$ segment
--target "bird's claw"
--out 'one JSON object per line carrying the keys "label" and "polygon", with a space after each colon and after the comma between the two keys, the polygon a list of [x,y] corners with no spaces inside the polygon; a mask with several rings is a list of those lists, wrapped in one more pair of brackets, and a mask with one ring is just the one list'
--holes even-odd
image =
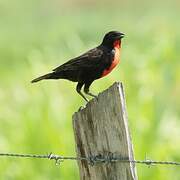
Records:
{"label": "bird's claw", "polygon": [[80,106],[78,110],[79,111],[83,110],[85,108],[85,104],[84,106]]}

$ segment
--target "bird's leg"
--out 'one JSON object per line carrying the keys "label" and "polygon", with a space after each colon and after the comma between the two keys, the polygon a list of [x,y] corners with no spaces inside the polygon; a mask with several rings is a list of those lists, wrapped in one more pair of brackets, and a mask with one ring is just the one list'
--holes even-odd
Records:
{"label": "bird's leg", "polygon": [[85,83],[84,90],[85,93],[90,96],[97,98],[97,96],[93,94],[90,92],[89,93],[89,88],[92,82],[87,82],[89,83]]}
{"label": "bird's leg", "polygon": [[82,96],[80,97],[84,97],[83,98],[87,103],[88,101],[88,100],[81,91],[81,89],[84,83],[78,83],[76,87],[76,91]]}
{"label": "bird's leg", "polygon": [[97,98],[97,95],[95,95],[90,92],[85,92],[87,95]]}

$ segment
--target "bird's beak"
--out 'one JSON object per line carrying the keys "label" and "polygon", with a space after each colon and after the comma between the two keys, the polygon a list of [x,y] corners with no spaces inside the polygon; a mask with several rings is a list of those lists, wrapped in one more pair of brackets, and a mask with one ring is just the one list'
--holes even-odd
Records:
{"label": "bird's beak", "polygon": [[121,33],[120,33],[119,37],[122,38],[124,38],[125,34]]}

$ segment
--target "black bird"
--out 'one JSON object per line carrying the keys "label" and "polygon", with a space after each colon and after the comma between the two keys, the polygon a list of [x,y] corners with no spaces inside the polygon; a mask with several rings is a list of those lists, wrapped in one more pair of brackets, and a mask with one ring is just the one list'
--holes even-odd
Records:
{"label": "black bird", "polygon": [[76,90],[88,103],[88,100],[81,91],[81,89],[84,84],[84,92],[89,95],[93,97],[97,97],[96,96],[89,92],[89,88],[93,81],[100,78],[105,76],[110,73],[113,69],[119,62],[120,51],[121,45],[121,40],[124,36],[124,34],[120,32],[116,31],[111,31],[106,34],[105,35],[101,44],[95,48],[90,50],[83,54],[77,57],[72,59],[56,68],[50,73],[46,74],[35,79],[30,82],[34,83],[42,80],[49,79],[66,79],[74,82],[78,82],[77,87],[76,85]]}

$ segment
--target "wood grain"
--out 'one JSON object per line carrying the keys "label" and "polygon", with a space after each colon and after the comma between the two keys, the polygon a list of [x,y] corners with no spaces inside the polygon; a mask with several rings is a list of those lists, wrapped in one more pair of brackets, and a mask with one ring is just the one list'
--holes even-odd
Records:
{"label": "wood grain", "polygon": [[[86,107],[80,110],[73,115],[73,123],[76,145],[77,156],[88,157],[92,155],[102,154],[106,154],[109,152],[117,154],[124,158],[133,160],[133,148],[129,131],[128,126],[128,122],[124,94],[123,87],[121,83],[114,83],[110,88],[99,94],[98,98],[94,99],[87,103]],[[135,164],[131,163],[112,162],[110,163],[99,163],[93,166],[92,166],[86,161],[79,161],[78,164],[80,172],[80,179],[83,180],[137,180]]]}

